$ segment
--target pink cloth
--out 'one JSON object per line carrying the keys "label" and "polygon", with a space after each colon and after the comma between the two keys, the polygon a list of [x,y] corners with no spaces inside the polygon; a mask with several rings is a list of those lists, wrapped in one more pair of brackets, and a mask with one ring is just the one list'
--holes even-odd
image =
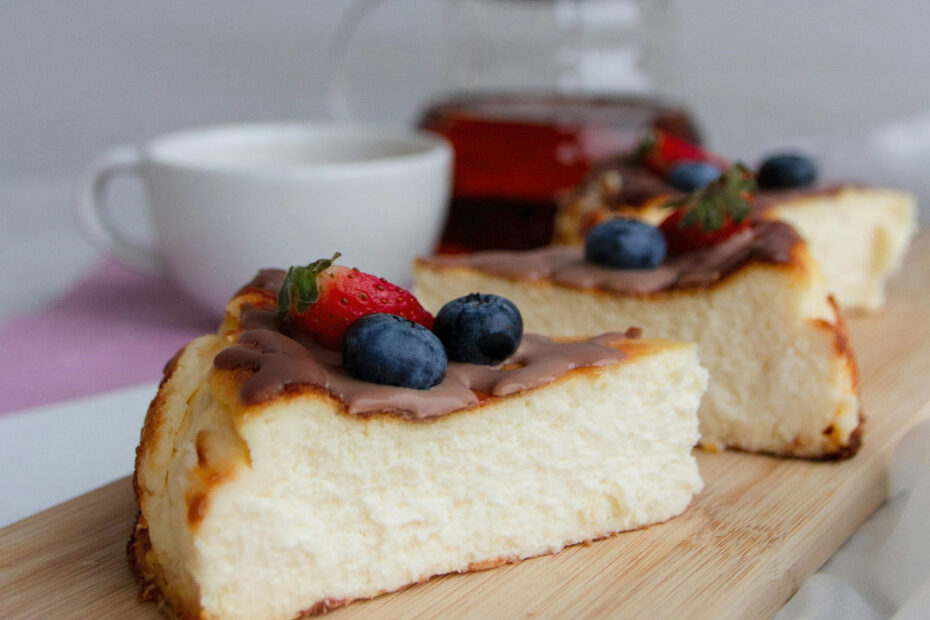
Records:
{"label": "pink cloth", "polygon": [[13,318],[0,327],[0,414],[158,379],[165,363],[178,349],[195,336],[216,330],[219,317],[211,317],[181,295],[167,282],[156,277],[140,275],[112,262],[104,261],[93,269],[89,276],[43,311],[34,315]]}

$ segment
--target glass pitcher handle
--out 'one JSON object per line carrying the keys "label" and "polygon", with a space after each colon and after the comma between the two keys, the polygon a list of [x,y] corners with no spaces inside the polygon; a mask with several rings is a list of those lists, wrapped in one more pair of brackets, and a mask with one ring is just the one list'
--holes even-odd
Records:
{"label": "glass pitcher handle", "polygon": [[350,108],[347,91],[346,67],[349,49],[359,27],[373,11],[391,0],[356,0],[343,15],[336,27],[328,51],[327,69],[328,79],[328,89],[327,98],[329,115],[334,120],[348,122],[355,120]]}

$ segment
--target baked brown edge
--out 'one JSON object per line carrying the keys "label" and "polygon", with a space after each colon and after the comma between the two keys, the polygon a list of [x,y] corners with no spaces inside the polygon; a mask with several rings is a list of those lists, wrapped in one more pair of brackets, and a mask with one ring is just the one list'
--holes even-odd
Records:
{"label": "baked brown edge", "polygon": [[156,602],[163,613],[187,620],[198,620],[201,616],[199,606],[195,609],[179,598],[173,601],[165,592],[167,588],[157,566],[150,564],[148,560],[152,549],[146,521],[141,511],[142,497],[138,477],[144,455],[154,446],[161,431],[165,401],[164,388],[177,369],[178,361],[186,350],[188,345],[184,345],[169,361],[164,368],[163,375],[156,394],[149,406],[140,436],[140,442],[136,449],[135,467],[133,477],[133,493],[138,512],[127,546],[127,553],[131,569],[140,589],[138,597],[141,602]]}
{"label": "baked brown edge", "polygon": [[[816,320],[817,325],[832,332],[835,352],[840,357],[845,359],[853,390],[860,404],[858,418],[858,424],[851,433],[846,443],[838,447],[835,451],[824,454],[821,460],[843,460],[856,456],[862,445],[863,437],[866,418],[861,406],[861,387],[858,363],[852,344],[847,324],[833,295],[828,295],[827,300],[834,312],[835,321],[831,322],[823,319]],[[832,430],[832,424],[822,431],[828,435]]]}
{"label": "baked brown edge", "polygon": [[[833,335],[834,350],[838,356],[844,358],[856,398],[860,400],[860,383],[858,365],[849,335],[848,328],[842,316],[837,303],[832,295],[828,295],[827,300],[834,312],[835,322],[819,318],[811,321],[817,328],[826,330]],[[801,459],[813,461],[830,462],[846,460],[856,455],[862,446],[866,418],[859,401],[858,425],[854,428],[846,442],[832,450],[826,451],[818,455],[800,455],[790,452],[754,451],[745,451],[736,446],[724,445],[725,449],[780,458]],[[833,425],[831,424],[821,431],[825,435],[832,435]],[[717,450],[702,448],[699,443],[699,448],[711,453]]]}

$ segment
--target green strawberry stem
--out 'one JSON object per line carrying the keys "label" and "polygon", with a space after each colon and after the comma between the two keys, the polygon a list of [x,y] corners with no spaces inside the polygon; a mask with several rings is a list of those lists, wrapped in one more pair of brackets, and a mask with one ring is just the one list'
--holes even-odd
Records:
{"label": "green strawberry stem", "polygon": [[319,288],[317,282],[317,276],[331,266],[336,259],[340,257],[342,253],[336,252],[331,259],[319,259],[304,267],[296,266],[290,266],[278,294],[278,318],[283,318],[290,310],[293,300],[296,299],[296,310],[298,314],[305,312],[319,297]]}
{"label": "green strawberry stem", "polygon": [[656,150],[658,146],[658,137],[657,133],[654,129],[650,129],[643,136],[640,141],[633,156],[633,161],[642,165]]}
{"label": "green strawberry stem", "polygon": [[697,226],[702,232],[712,232],[718,230],[724,226],[728,218],[738,225],[750,214],[753,199],[758,190],[753,173],[741,163],[737,162],[724,171],[718,179],[704,187],[693,191],[685,197],[671,200],[665,205],[684,212],[678,223],[678,229],[689,229]]}

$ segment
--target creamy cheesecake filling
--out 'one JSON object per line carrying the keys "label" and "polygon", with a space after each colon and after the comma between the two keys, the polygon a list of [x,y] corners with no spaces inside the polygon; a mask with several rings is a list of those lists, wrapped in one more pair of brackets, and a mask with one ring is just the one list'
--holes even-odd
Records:
{"label": "creamy cheesecake filling", "polygon": [[435,267],[462,267],[504,277],[525,280],[550,280],[561,285],[584,289],[597,289],[630,294],[645,294],[681,288],[710,286],[749,262],[784,264],[790,263],[792,248],[802,240],[788,224],[773,221],[758,223],[714,246],[670,258],[654,269],[631,270],[610,268],[586,262],[582,248],[575,246],[555,246],[523,252],[494,251],[466,255],[440,256],[421,259],[424,264]]}
{"label": "creamy cheesecake filling", "polygon": [[[342,368],[340,352],[326,349],[307,336],[276,320],[274,313],[256,308],[243,308],[241,322],[244,329],[235,346],[223,350],[214,358],[214,367],[219,370],[243,370],[253,371],[240,387],[240,398],[247,404],[255,404],[271,400],[294,386],[308,385],[321,387],[343,402],[351,415],[390,411],[415,420],[438,416],[479,405],[481,395],[508,396],[553,382],[575,368],[604,366],[622,361],[626,355],[608,344],[636,335],[632,330],[625,334],[607,333],[587,340],[572,342],[557,342],[540,335],[526,334],[514,355],[500,365],[492,366],[449,362],[444,381],[427,391],[371,383],[351,377]],[[264,271],[252,284],[258,288],[273,286],[276,280],[274,272]]]}

